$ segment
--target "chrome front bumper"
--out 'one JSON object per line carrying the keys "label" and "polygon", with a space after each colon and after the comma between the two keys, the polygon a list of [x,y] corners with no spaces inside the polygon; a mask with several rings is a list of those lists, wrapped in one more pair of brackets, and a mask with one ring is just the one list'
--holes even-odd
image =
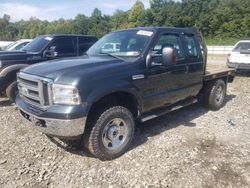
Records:
{"label": "chrome front bumper", "polygon": [[34,127],[41,132],[45,133],[44,134],[56,137],[65,138],[71,138],[80,137],[84,132],[86,121],[86,117],[76,119],[68,120],[57,119],[45,118],[38,117],[31,114],[21,109],[20,110],[20,114],[22,118],[22,119],[25,123],[30,125]]}

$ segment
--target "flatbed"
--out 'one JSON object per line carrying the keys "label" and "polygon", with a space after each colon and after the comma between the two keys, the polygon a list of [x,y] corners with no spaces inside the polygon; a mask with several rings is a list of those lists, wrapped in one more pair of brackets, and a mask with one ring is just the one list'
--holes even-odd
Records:
{"label": "flatbed", "polygon": [[207,81],[220,78],[224,77],[228,77],[228,82],[231,83],[232,83],[235,75],[235,69],[225,68],[221,69],[214,69],[206,70],[204,77],[204,81]]}

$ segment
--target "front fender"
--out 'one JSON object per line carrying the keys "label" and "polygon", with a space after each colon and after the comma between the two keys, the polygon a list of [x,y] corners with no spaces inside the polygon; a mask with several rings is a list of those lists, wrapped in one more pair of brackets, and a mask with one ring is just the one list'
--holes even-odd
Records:
{"label": "front fender", "polygon": [[138,88],[129,82],[127,81],[119,80],[114,81],[116,82],[107,81],[109,82],[101,82],[96,85],[95,86],[92,91],[91,90],[87,96],[85,96],[86,101],[92,103],[99,101],[103,97],[116,92],[125,92],[130,94],[134,96],[137,101],[139,106],[141,106],[142,103],[141,102],[142,100],[140,92]]}

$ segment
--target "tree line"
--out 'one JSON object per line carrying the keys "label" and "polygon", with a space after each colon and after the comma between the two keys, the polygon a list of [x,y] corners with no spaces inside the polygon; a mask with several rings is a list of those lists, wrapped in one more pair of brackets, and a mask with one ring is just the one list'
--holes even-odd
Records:
{"label": "tree line", "polygon": [[50,22],[41,20],[34,17],[30,18],[28,21],[22,20],[15,22],[10,21],[10,15],[4,15],[0,20],[0,40],[15,40],[23,38],[33,38],[39,35],[58,33],[75,34],[86,34],[93,35],[100,37],[109,32],[119,29],[142,26],[157,26],[180,27],[198,27],[202,32],[206,39],[212,43],[231,43],[237,39],[250,37],[250,0],[184,0],[180,1],[166,0],[150,0],[150,8],[145,8],[143,3],[138,0],[129,11],[116,10],[113,15],[105,15],[97,8],[93,10],[91,16],[87,16],[83,14],[79,14],[73,19],[61,19]]}

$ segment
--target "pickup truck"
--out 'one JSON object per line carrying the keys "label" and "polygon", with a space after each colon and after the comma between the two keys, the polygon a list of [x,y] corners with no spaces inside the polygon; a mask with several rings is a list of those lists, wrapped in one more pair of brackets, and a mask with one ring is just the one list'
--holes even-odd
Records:
{"label": "pickup truck", "polygon": [[1,51],[0,54],[0,96],[7,96],[10,100],[14,102],[17,92],[17,88],[16,73],[21,69],[35,63],[41,62],[58,58],[68,57],[79,56],[86,52],[92,44],[93,45],[97,40],[97,38],[92,36],[74,35],[57,34],[55,35],[49,35],[39,36],[21,50],[19,51]]}
{"label": "pickup truck", "polygon": [[[51,138],[56,137],[62,139],[77,139],[81,138],[86,148],[96,157],[102,160],[109,160],[120,156],[127,151],[133,138],[136,124],[139,120],[143,122],[194,103],[200,99],[205,106],[213,110],[221,109],[226,93],[227,83],[231,83],[234,79],[235,71],[231,69],[213,72],[206,71],[206,60],[207,50],[199,31],[194,28],[180,28],[142,27],[113,32],[103,37],[89,49],[84,57],[61,60],[34,65],[21,70],[18,74],[18,83],[19,93],[16,102],[23,120],[47,135]],[[105,50],[104,45],[119,42],[119,50],[109,51]]]}

